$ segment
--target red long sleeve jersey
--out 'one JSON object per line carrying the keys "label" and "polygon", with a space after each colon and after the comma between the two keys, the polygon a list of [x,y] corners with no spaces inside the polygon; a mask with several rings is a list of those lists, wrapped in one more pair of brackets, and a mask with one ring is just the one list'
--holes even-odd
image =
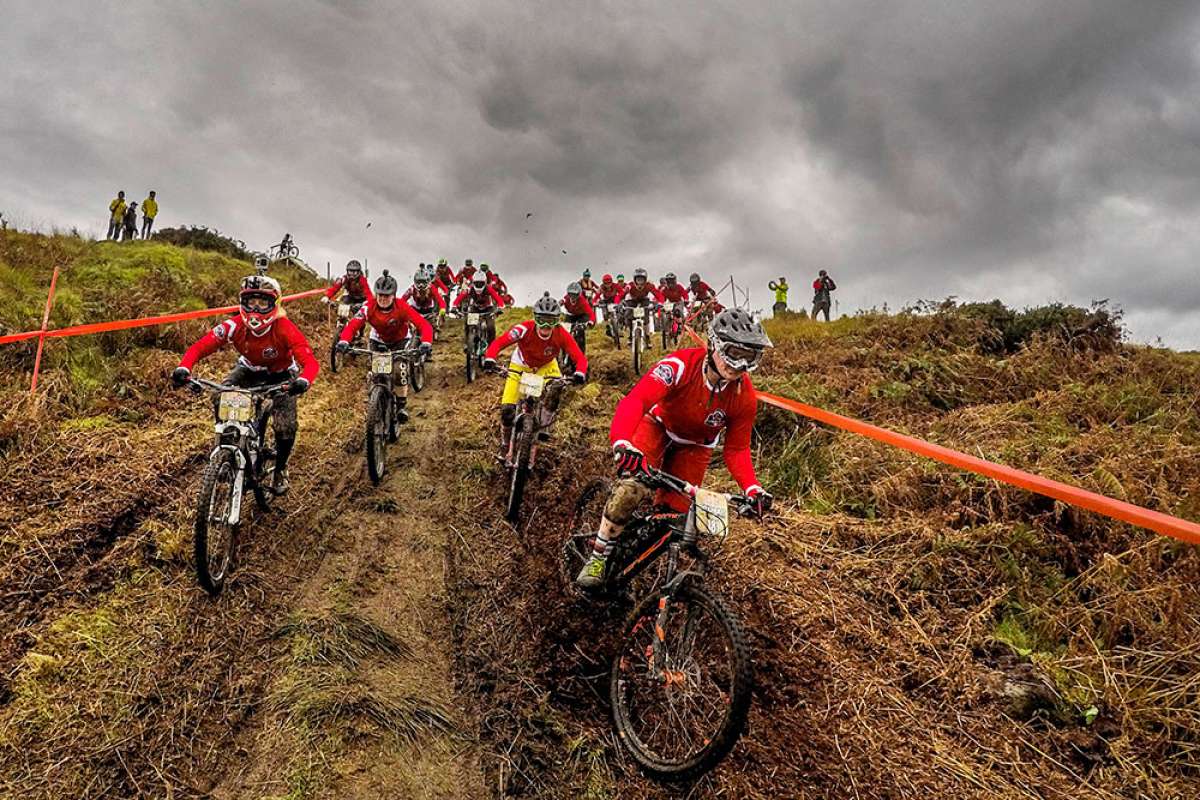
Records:
{"label": "red long sleeve jersey", "polygon": [[598,285],[597,296],[599,301],[609,303],[616,302],[617,297],[620,292],[620,286],[615,283],[606,284],[602,283]]}
{"label": "red long sleeve jersey", "polygon": [[297,366],[300,370],[300,375],[311,383],[319,372],[319,364],[305,336],[290,319],[280,316],[273,323],[269,331],[261,336],[251,334],[239,317],[235,316],[218,324],[188,349],[180,361],[180,366],[192,369],[196,362],[229,345],[233,346],[240,354],[239,363],[253,370],[280,373]]}
{"label": "red long sleeve jersey", "polygon": [[618,297],[617,302],[621,302],[627,299],[631,299],[635,301],[644,301],[648,296],[652,296],[660,303],[664,301],[663,295],[655,285],[648,281],[640,287],[635,283],[628,283],[624,288]]}
{"label": "red long sleeve jersey", "polygon": [[454,271],[447,265],[435,267],[435,276],[444,286],[448,287],[454,285],[456,281],[456,277]]}
{"label": "red long sleeve jersey", "polygon": [[724,448],[724,461],[744,492],[758,485],[750,454],[751,433],[756,413],[756,395],[748,374],[715,392],[705,376],[707,349],[689,348],[676,351],[656,364],[618,404],[610,430],[610,444],[628,444],[647,413],[662,425],[672,442],[686,446],[715,447],[723,431],[727,432]]}
{"label": "red long sleeve jersey", "polygon": [[502,350],[515,343],[517,347],[514,357],[516,363],[536,371],[556,359],[560,352],[565,351],[573,361],[577,372],[587,373],[587,360],[568,331],[561,325],[554,326],[549,339],[543,339],[538,335],[534,320],[529,320],[516,325],[504,334],[496,338],[486,350],[485,357],[496,360]]}
{"label": "red long sleeve jersey", "polygon": [[565,313],[570,316],[575,316],[586,315],[594,325],[596,321],[596,315],[593,307],[584,294],[580,294],[576,300],[572,301],[568,293],[562,300]]}
{"label": "red long sleeve jersey", "polygon": [[347,300],[362,303],[370,294],[369,284],[365,275],[360,275],[357,286],[347,282],[346,276],[342,275],[335,279],[333,283],[326,289],[325,296],[331,300],[342,290],[346,290]]}
{"label": "red long sleeve jersey", "polygon": [[424,298],[420,297],[415,286],[409,287],[401,297],[402,300],[407,301],[415,308],[420,309],[428,309],[434,305],[441,310],[446,310],[446,305],[445,300],[437,282],[434,282],[429,289],[429,296]]}
{"label": "red long sleeve jersey", "polygon": [[503,308],[505,302],[490,284],[484,292],[477,295],[472,287],[460,292],[453,305],[456,309],[469,299],[468,308],[486,308],[494,304],[498,308]]}
{"label": "red long sleeve jersey", "polygon": [[661,296],[667,301],[674,303],[686,301],[688,298],[688,290],[681,284],[677,283],[672,286],[663,285],[659,287]]}
{"label": "red long sleeve jersey", "polygon": [[714,296],[713,289],[705,282],[701,281],[697,284],[691,284],[691,291],[693,299],[698,300],[707,300]]}
{"label": "red long sleeve jersey", "polygon": [[372,336],[387,344],[399,344],[409,335],[409,325],[415,326],[422,341],[426,343],[432,343],[432,326],[403,299],[397,298],[389,309],[384,310],[379,307],[374,297],[369,297],[367,303],[363,305],[346,326],[341,334],[340,341],[351,342],[356,334],[369,322],[372,328]]}

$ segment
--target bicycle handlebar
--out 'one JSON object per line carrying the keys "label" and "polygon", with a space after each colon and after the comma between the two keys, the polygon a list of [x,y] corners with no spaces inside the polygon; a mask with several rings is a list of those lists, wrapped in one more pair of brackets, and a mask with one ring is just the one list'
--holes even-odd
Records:
{"label": "bicycle handlebar", "polygon": [[[650,488],[662,488],[678,492],[693,498],[701,487],[692,484],[683,479],[646,464],[645,472],[637,476],[638,480]],[[753,499],[744,495],[721,493],[717,493],[722,495],[738,514],[743,517],[758,516],[757,505]],[[763,508],[764,512],[770,509],[770,501]]]}
{"label": "bicycle handlebar", "polygon": [[192,377],[186,385],[197,391],[205,390],[213,394],[225,392],[235,392],[255,396],[271,397],[276,394],[286,393],[287,389],[291,385],[291,380],[259,387],[241,387],[219,383],[205,379]]}

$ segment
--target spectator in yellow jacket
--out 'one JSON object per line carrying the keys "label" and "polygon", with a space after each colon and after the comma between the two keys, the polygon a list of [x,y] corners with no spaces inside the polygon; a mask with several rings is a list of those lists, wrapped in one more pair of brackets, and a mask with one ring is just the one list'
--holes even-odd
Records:
{"label": "spectator in yellow jacket", "polygon": [[157,215],[158,209],[156,199],[156,192],[150,189],[148,197],[142,203],[141,208],[143,215],[143,222],[141,236],[143,240],[149,239],[150,233]]}
{"label": "spectator in yellow jacket", "polygon": [[125,194],[123,190],[118,192],[117,196],[110,204],[110,217],[107,238],[115,241],[119,239],[123,224],[124,216],[126,209]]}

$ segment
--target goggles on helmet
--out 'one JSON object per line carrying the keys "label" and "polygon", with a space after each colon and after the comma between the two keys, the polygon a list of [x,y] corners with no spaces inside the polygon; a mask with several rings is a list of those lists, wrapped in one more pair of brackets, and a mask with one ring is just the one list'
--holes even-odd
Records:
{"label": "goggles on helmet", "polygon": [[755,371],[760,364],[764,353],[764,349],[731,342],[717,342],[716,347],[724,362],[731,368],[738,371],[751,372]]}

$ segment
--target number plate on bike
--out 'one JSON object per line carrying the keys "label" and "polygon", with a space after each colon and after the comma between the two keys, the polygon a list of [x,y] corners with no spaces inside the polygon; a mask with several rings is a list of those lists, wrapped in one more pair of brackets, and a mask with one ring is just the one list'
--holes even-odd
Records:
{"label": "number plate on bike", "polygon": [[340,303],[338,306],[338,311],[339,317],[347,318],[351,316],[352,312],[352,308],[350,304],[346,303]]}
{"label": "number plate on bike", "polygon": [[542,395],[545,383],[545,379],[541,376],[531,373],[523,373],[520,378],[519,389],[519,393],[521,397],[536,398]]}
{"label": "number plate on bike", "polygon": [[393,358],[391,353],[377,353],[372,356],[371,372],[375,374],[392,374],[393,370]]}
{"label": "number plate on bike", "polygon": [[467,313],[467,325],[475,325],[479,324],[481,315],[478,313]]}
{"label": "number plate on bike", "polygon": [[252,414],[251,399],[249,395],[239,392],[226,391],[221,393],[219,400],[218,417],[221,421],[248,422],[251,418]]}
{"label": "number plate on bike", "polygon": [[633,319],[645,319],[645,308],[640,306],[633,309]]}
{"label": "number plate on bike", "polygon": [[696,524],[697,532],[703,535],[713,536],[723,540],[727,536],[729,525],[729,509],[727,497],[723,494],[702,489],[698,489],[695,494],[696,516]]}

